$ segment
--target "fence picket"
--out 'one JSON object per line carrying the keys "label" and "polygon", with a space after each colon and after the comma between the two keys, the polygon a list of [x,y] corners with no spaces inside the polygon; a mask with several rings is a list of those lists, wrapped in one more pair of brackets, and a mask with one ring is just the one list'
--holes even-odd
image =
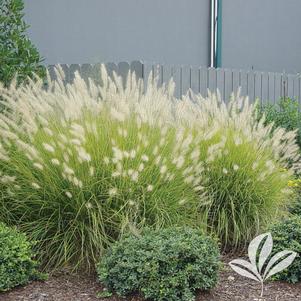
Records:
{"label": "fence picket", "polygon": [[271,72],[270,71],[267,75],[267,82],[268,80],[267,87],[267,102],[270,103],[274,103],[275,101],[275,74]]}
{"label": "fence picket", "polygon": [[152,72],[152,64],[150,63],[143,63],[143,72],[142,76],[144,80],[144,91],[146,91],[147,85],[148,80],[151,72]]}
{"label": "fence picket", "polygon": [[261,72],[254,72],[254,97],[256,101],[258,99],[262,105],[262,76]]}
{"label": "fence picket", "polygon": [[247,80],[248,84],[247,91],[247,95],[248,95],[250,100],[254,101],[255,99],[255,73],[253,71],[249,71],[247,75]]}
{"label": "fence picket", "polygon": [[113,79],[113,73],[116,72],[114,73],[118,74],[118,66],[114,63],[108,63],[106,64],[105,65],[106,69],[109,76]]}
{"label": "fence picket", "polygon": [[240,85],[239,82],[240,78],[239,77],[239,71],[237,70],[232,70],[232,88],[233,92],[237,93],[238,90]]}
{"label": "fence picket", "polygon": [[78,64],[71,64],[69,67],[69,80],[71,84],[74,80],[76,71],[77,72],[80,73],[81,66]]}
{"label": "fence picket", "polygon": [[125,86],[127,77],[130,70],[130,66],[128,62],[121,62],[119,63],[118,64],[118,75],[122,77],[122,81],[124,86]]}
{"label": "fence picket", "polygon": [[293,89],[294,91],[293,90],[294,99],[298,100],[300,96],[299,93],[299,79],[300,75],[298,73],[297,75],[295,75],[293,80],[294,80]]}
{"label": "fence picket", "polygon": [[294,94],[293,96],[294,92],[294,88],[293,86],[294,84],[293,79],[293,75],[287,75],[287,95],[288,97],[293,98]]}
{"label": "fence picket", "polygon": [[193,68],[192,66],[191,71],[191,88],[194,93],[200,93],[200,73],[199,68]]}
{"label": "fence picket", "polygon": [[132,63],[131,61],[130,68],[132,72],[135,72],[137,80],[138,79],[144,78],[143,77],[143,63],[140,61],[133,61]]}
{"label": "fence picket", "polygon": [[262,103],[265,104],[269,102],[269,82],[268,73],[262,73],[261,76],[261,93]]}
{"label": "fence picket", "polygon": [[248,78],[247,78],[248,76],[246,71],[242,70],[240,70],[239,74],[240,76],[239,85],[241,89],[241,94],[242,96],[246,96],[249,94],[247,93],[248,87]]}
{"label": "fence picket", "polygon": [[92,80],[96,83],[94,84],[100,84],[102,83],[101,78],[101,63],[97,63],[97,64],[92,65],[91,72],[91,76]]}
{"label": "fence picket", "polygon": [[176,84],[175,89],[175,96],[179,98],[180,96],[181,98],[181,68],[177,66],[173,66],[171,70],[171,75],[173,79]]}
{"label": "fence picket", "polygon": [[224,85],[225,85],[224,89],[225,97],[225,101],[226,103],[229,102],[231,94],[232,94],[233,90],[233,79],[232,75],[233,75],[231,70],[227,69],[225,71],[225,78]]}
{"label": "fence picket", "polygon": [[218,69],[216,70],[217,74],[217,87],[221,96],[221,98],[224,102],[225,98],[224,83],[224,80],[225,74],[223,69]]}
{"label": "fence picket", "polygon": [[275,83],[274,87],[275,91],[275,103],[281,98],[282,84],[282,78],[280,73],[275,73]]}
{"label": "fence picket", "polygon": [[65,64],[62,64],[60,65],[65,75],[64,80],[64,84],[66,84],[70,83],[70,76],[69,69],[69,65]]}
{"label": "fence picket", "polygon": [[161,71],[162,83],[165,83],[167,85],[169,81],[170,81],[172,76],[171,75],[171,66],[163,65]]}
{"label": "fence picket", "polygon": [[191,86],[191,77],[190,66],[183,66],[181,69],[181,95],[185,95],[190,88]]}
{"label": "fence picket", "polygon": [[153,67],[154,73],[158,78],[158,85],[161,86],[162,86],[164,82],[163,73],[163,65],[154,65]]}
{"label": "fence picket", "polygon": [[216,93],[217,87],[217,82],[216,69],[214,68],[208,68],[208,89],[212,92]]}
{"label": "fence picket", "polygon": [[82,64],[80,70],[81,77],[87,82],[88,82],[88,80],[92,75],[92,65],[90,64]]}
{"label": "fence picket", "polygon": [[200,69],[199,67],[200,83],[200,93],[203,97],[207,97],[208,93],[208,84],[207,79],[208,81],[207,72],[207,68],[201,67]]}

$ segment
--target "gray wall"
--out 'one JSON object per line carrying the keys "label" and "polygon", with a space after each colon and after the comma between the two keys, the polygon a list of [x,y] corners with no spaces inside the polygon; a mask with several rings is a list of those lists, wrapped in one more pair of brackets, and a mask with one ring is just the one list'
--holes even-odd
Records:
{"label": "gray wall", "polygon": [[[25,19],[30,24],[29,35],[44,57],[46,64],[67,63],[65,64],[78,63],[115,62],[139,60],[164,64],[178,65],[209,66],[210,26],[210,0],[25,0]],[[228,68],[296,73],[301,71],[301,41],[300,28],[301,0],[222,0],[222,68]]]}
{"label": "gray wall", "polygon": [[228,68],[237,68],[250,69],[272,71],[301,72],[301,37],[300,30],[301,0],[223,0],[222,27],[222,66]]}
{"label": "gray wall", "polygon": [[186,64],[207,66],[209,61],[209,37],[210,11],[209,0],[25,0],[25,20],[30,24],[29,35],[45,59],[45,64],[68,63],[93,63],[98,62],[143,60],[153,62],[172,64]]}

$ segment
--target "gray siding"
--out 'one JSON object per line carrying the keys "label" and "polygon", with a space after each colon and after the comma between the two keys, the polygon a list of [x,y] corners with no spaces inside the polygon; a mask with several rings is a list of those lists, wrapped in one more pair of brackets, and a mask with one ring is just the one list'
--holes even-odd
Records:
{"label": "gray siding", "polygon": [[[210,26],[210,0],[25,0],[25,19],[30,24],[29,35],[45,58],[45,64],[55,64],[59,63],[76,64],[104,62],[114,62],[140,60],[145,62],[178,65],[209,66]],[[301,47],[300,22],[301,0],[222,0],[222,67],[240,69],[277,72],[297,73],[301,71],[301,58],[300,51]]]}
{"label": "gray siding", "polygon": [[209,0],[78,0],[25,0],[25,20],[30,24],[29,35],[32,40],[45,58],[45,64],[51,64],[64,63],[68,64],[77,63],[115,62],[124,61],[141,60],[160,63],[175,64],[187,64],[208,66],[209,57],[209,37],[210,11]]}
{"label": "gray siding", "polygon": [[238,68],[258,70],[296,73],[301,71],[301,45],[300,24],[301,0],[223,0],[222,27],[222,66],[226,68]]}

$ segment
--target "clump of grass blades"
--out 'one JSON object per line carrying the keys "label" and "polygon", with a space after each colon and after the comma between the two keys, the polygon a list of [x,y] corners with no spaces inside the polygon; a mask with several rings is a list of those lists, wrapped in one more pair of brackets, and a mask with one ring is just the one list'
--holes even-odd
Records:
{"label": "clump of grass blades", "polygon": [[217,234],[225,247],[240,247],[249,241],[262,229],[285,213],[290,200],[289,195],[292,191],[287,184],[294,171],[299,172],[300,168],[300,157],[298,147],[296,143],[296,131],[288,132],[281,128],[273,129],[273,124],[265,125],[265,116],[258,120],[254,105],[248,103],[248,99],[243,98],[238,94],[232,95],[229,104],[222,102],[219,95],[210,94],[207,100],[198,95],[193,95],[194,105],[189,104],[190,99],[184,99],[189,111],[188,115],[194,115],[194,122],[188,125],[199,139],[193,138],[199,146],[202,180],[202,199],[200,212],[205,215],[209,230]]}
{"label": "clump of grass blades", "polygon": [[93,265],[103,249],[125,232],[137,232],[146,225],[158,229],[173,225],[206,226],[220,237],[223,243],[236,246],[248,240],[270,219],[276,217],[287,199],[287,180],[298,166],[299,154],[295,141],[295,133],[277,129],[272,132],[270,126],[264,126],[264,120],[257,121],[254,115],[254,107],[238,95],[227,105],[222,103],[218,95],[211,95],[206,99],[192,93],[181,101],[173,97],[174,83],[158,88],[150,75],[146,91],[141,80],[137,81],[134,74],[129,74],[125,89],[119,77],[110,78],[102,66],[102,86],[96,86],[91,80],[88,85],[76,74],[74,84],[64,86],[62,70],[57,69],[57,82],[50,82],[47,91],[40,80],[18,89],[13,85],[8,89],[0,87],[6,109],[0,116],[0,167],[1,175],[0,218],[8,224],[16,224],[37,242],[38,252],[46,266],[60,266],[67,264],[77,267]]}
{"label": "clump of grass blades", "polygon": [[[48,266],[54,267],[70,264],[76,267],[92,265],[102,250],[124,232],[137,231],[145,225],[161,228],[170,225],[189,225],[194,226],[198,217],[198,195],[194,188],[200,180],[196,179],[194,183],[184,183],[182,173],[189,163],[186,159],[178,169],[172,162],[174,150],[177,146],[175,127],[166,125],[164,112],[149,111],[152,102],[157,97],[157,104],[169,100],[166,91],[155,89],[151,84],[148,93],[144,96],[134,94],[140,89],[124,90],[119,85],[119,93],[115,90],[122,80],[116,77],[116,83],[108,79],[108,85],[104,87],[95,87],[91,81],[89,90],[83,80],[77,76],[74,85],[65,88],[61,82],[53,83],[47,92],[34,83],[22,90],[5,90],[7,111],[1,115],[1,192],[1,218],[11,224],[16,224],[34,240],[38,241],[37,248],[42,260]],[[107,78],[104,68],[102,78]],[[14,101],[16,94],[19,101]]]}
{"label": "clump of grass blades", "polygon": [[[268,150],[258,149],[253,141],[242,135],[238,135],[236,131],[229,129],[225,131],[216,133],[215,138],[219,140],[220,146],[220,155],[213,155],[212,161],[210,160],[205,163],[204,179],[204,188],[207,192],[207,200],[203,208],[208,218],[208,223],[214,232],[218,235],[225,245],[234,246],[238,246],[251,240],[254,235],[269,224],[274,219],[278,217],[282,210],[285,211],[291,191],[287,187],[288,180],[290,179],[291,173],[283,169],[282,165],[271,159],[271,155]],[[207,146],[207,152],[213,144]]]}

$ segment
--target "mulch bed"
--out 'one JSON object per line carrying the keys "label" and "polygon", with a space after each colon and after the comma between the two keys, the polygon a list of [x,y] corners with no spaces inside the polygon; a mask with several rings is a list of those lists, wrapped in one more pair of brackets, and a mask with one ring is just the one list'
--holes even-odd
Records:
{"label": "mulch bed", "polygon": [[[142,301],[142,297],[136,296],[130,297],[126,299],[119,298],[115,296],[108,298],[97,298],[97,293],[102,291],[101,285],[95,281],[95,277],[83,275],[79,276],[67,274],[58,274],[50,277],[46,282],[34,282],[25,287],[17,288],[7,293],[0,294],[0,301],[101,301],[99,300],[114,301],[128,300],[135,301]],[[233,271],[226,263],[220,275],[220,280],[218,286],[213,290],[207,293],[199,292],[197,296],[197,301],[234,301],[238,300],[243,301],[301,301],[301,283],[293,285],[282,282],[267,282],[265,285],[264,298],[260,298],[260,284],[246,278],[240,276]]]}

